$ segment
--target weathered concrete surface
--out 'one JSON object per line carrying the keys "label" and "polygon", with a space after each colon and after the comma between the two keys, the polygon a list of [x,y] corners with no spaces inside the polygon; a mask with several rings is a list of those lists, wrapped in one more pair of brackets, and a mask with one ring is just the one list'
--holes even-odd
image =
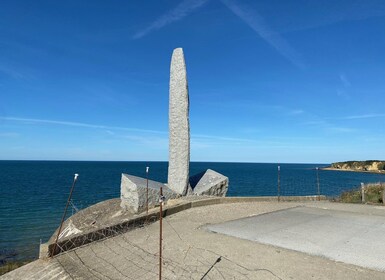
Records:
{"label": "weathered concrete surface", "polygon": [[[385,218],[385,208],[365,205],[347,205],[324,202],[291,203],[283,202],[251,202],[249,203],[233,203],[219,204],[202,207],[192,208],[167,217],[163,220],[163,279],[303,279],[385,279],[385,273],[361,267],[274,246],[221,234],[216,234],[203,229],[208,224],[217,224],[251,216],[265,214],[281,210],[290,211],[293,207],[304,206],[321,210],[325,208],[367,215],[377,215]],[[0,279],[136,279],[157,279],[158,275],[159,223],[157,222],[115,237],[67,252],[45,262],[39,260],[0,277]],[[224,198],[216,198],[215,200],[227,200]],[[376,240],[367,240],[367,242],[376,242]],[[385,246],[383,242],[377,246]],[[329,239],[326,234],[325,240]]]}
{"label": "weathered concrete surface", "polygon": [[189,114],[189,103],[188,88],[185,62],[182,48],[178,48],[173,51],[170,72],[169,97],[169,155],[168,178],[168,187],[175,192],[182,195],[186,194],[188,190],[190,153],[190,137]]}
{"label": "weathered concrete surface", "polygon": [[[120,205],[121,200],[117,198],[115,199],[106,200],[81,210],[70,217],[63,224],[62,233],[59,237],[59,243],[64,243],[72,239],[73,240],[79,238],[85,243],[89,243],[98,239],[87,240],[88,236],[92,236],[94,232],[105,231],[106,228],[113,227],[121,224],[136,217],[136,216],[133,212],[123,211]],[[48,256],[49,246],[55,242],[58,230],[57,228],[51,237],[48,242],[40,245],[39,258],[43,258]]]}
{"label": "weathered concrete surface", "polygon": [[[144,212],[137,214],[129,211],[125,211],[120,207],[121,199],[110,199],[91,206],[78,212],[65,221],[63,225],[63,232],[66,234],[61,234],[59,239],[58,246],[56,246],[55,254],[73,249],[103,239],[121,234],[133,229],[158,220],[159,218],[158,208],[149,208],[148,214]],[[201,196],[183,196],[176,199],[165,200],[163,211],[164,216],[174,214],[191,208],[224,203],[254,202],[271,201],[276,202],[278,197],[216,197],[199,195]],[[53,243],[56,241],[57,229],[48,242],[40,245],[39,258],[49,257],[49,252],[53,251]],[[319,198],[316,196],[294,196],[290,197],[285,197],[285,201],[314,201]],[[321,196],[321,200],[326,198]]]}
{"label": "weathered concrete surface", "polygon": [[369,216],[357,213],[335,210],[304,207],[299,207],[283,211],[279,211],[257,216],[245,218],[220,224],[210,225],[206,229],[216,232],[275,246],[307,253],[312,255],[321,256],[334,260],[352,264],[385,272],[385,263],[384,259],[385,253],[385,217],[381,215],[373,215]]}
{"label": "weathered concrete surface", "polygon": [[225,176],[213,170],[209,169],[207,171],[196,175],[190,178],[190,184],[193,190],[193,194],[199,195],[220,196],[225,197],[227,192],[229,183],[228,177]]}
{"label": "weathered concrete surface", "polygon": [[[137,213],[145,211],[147,207],[147,179],[127,174],[122,174],[121,183],[121,207],[126,211],[130,211],[134,213]],[[177,198],[179,195],[171,190],[163,184],[152,180],[148,180],[148,198],[149,208],[159,204],[160,192],[160,186],[163,190],[163,195],[166,200],[173,199]]]}
{"label": "weathered concrete surface", "polygon": [[5,280],[37,280],[47,279],[64,280],[68,280],[73,279],[71,276],[61,264],[59,260],[55,259],[48,259],[44,260],[41,259],[25,265],[18,269],[12,271],[4,275],[0,276],[0,279]]}

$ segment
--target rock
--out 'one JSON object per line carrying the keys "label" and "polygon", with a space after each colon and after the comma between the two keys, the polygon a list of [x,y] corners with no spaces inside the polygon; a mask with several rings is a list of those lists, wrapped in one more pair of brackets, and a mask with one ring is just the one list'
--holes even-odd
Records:
{"label": "rock", "polygon": [[[142,212],[146,210],[147,190],[147,182],[145,178],[143,178],[126,174],[122,174],[121,183],[121,202],[120,206],[126,211],[130,211],[134,213]],[[160,193],[160,185],[163,189],[163,195],[166,200],[179,197],[179,195],[171,190],[163,184],[155,181],[149,180],[148,183],[148,198],[149,208],[153,207],[159,203]]]}
{"label": "rock", "polygon": [[373,160],[368,160],[366,161],[352,161],[340,162],[332,163],[331,167],[334,168],[344,170],[359,171],[380,172],[384,172],[385,168],[385,161]]}
{"label": "rock", "polygon": [[188,86],[186,74],[186,69],[183,51],[180,47],[173,51],[170,72],[169,97],[169,156],[168,179],[168,187],[175,192],[182,195],[186,195],[188,191],[190,152],[190,138],[189,115],[189,105]]}
{"label": "rock", "polygon": [[203,195],[218,196],[225,197],[227,192],[229,181],[227,177],[215,171],[209,169],[205,172],[202,172],[190,178],[190,184],[193,190],[193,194],[198,195]]}

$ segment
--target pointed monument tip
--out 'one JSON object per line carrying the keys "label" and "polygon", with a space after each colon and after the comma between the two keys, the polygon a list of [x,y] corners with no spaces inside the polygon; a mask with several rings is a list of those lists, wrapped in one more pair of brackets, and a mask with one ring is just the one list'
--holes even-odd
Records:
{"label": "pointed monument tip", "polygon": [[183,48],[175,48],[173,51],[173,55],[177,55],[182,54],[183,56]]}
{"label": "pointed monument tip", "polygon": [[[175,48],[173,51],[171,61],[171,71],[170,75],[173,76],[174,73],[173,68],[177,68],[180,67],[185,68],[185,60],[183,50],[183,48]],[[180,70],[175,71],[178,72],[180,72]],[[185,69],[184,70],[185,72]]]}

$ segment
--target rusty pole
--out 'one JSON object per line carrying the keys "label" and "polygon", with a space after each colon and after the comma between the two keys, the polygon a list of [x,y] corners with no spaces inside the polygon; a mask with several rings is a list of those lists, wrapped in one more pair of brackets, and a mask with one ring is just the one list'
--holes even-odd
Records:
{"label": "rusty pole", "polygon": [[163,279],[162,278],[162,214],[164,197],[163,196],[163,189],[161,185],[160,187],[160,196],[159,200],[160,204],[160,211],[159,215],[160,227],[159,246],[159,280]]}
{"label": "rusty pole", "polygon": [[149,211],[148,202],[149,204],[148,197],[148,179],[149,167],[146,167],[146,186],[147,184],[146,189],[146,213],[148,216],[148,209]]}
{"label": "rusty pole", "polygon": [[316,167],[317,181],[317,189],[318,197],[318,201],[320,201],[320,188],[319,173],[319,167]]}
{"label": "rusty pole", "polygon": [[278,164],[278,203],[280,200],[280,167]]}
{"label": "rusty pole", "polygon": [[65,208],[61,221],[61,222],[57,235],[52,252],[51,253],[51,257],[53,257],[55,253],[59,237],[64,221],[66,215],[67,209],[71,199],[75,184],[79,175],[78,174],[74,174],[74,179],[70,192]]}

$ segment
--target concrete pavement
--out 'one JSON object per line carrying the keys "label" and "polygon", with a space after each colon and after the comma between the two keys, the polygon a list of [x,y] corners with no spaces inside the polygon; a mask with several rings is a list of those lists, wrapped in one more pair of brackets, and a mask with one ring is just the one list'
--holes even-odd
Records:
{"label": "concrete pavement", "polygon": [[[264,244],[260,241],[253,241],[224,234],[219,234],[207,230],[207,226],[219,227],[224,223],[256,216],[257,231],[266,228],[266,237],[275,233],[274,229],[291,231],[292,223],[303,224],[308,231],[313,225],[306,225],[305,221],[309,221],[311,216],[316,218],[332,215],[337,211],[341,221],[353,213],[370,218],[374,217],[380,221],[385,218],[385,208],[365,205],[352,205],[324,202],[244,202],[220,204],[188,209],[167,217],[163,221],[163,260],[162,279],[385,279],[385,273],[377,270],[329,259],[324,256],[317,256],[280,247],[276,244]],[[93,243],[59,255],[47,261],[39,260],[5,275],[0,278],[5,279],[158,279],[159,241],[159,221],[112,238]],[[313,236],[320,247],[329,240],[327,229],[323,235]],[[311,240],[312,235],[305,235],[307,239],[299,238],[291,242],[303,246],[306,240]],[[286,213],[294,219],[291,224],[283,215],[280,220],[276,213]],[[377,240],[367,240],[367,244],[375,243],[382,251],[385,243],[377,243]],[[238,229],[242,231],[248,230],[240,225]],[[288,239],[296,236],[294,232]],[[329,225],[326,219],[323,225]],[[333,227],[339,227],[337,222]],[[307,209],[302,213],[300,209]],[[333,226],[327,228],[332,231]],[[346,227],[347,233],[350,227]]]}
{"label": "concrete pavement", "polygon": [[325,209],[306,207],[297,207],[294,208],[246,218],[215,225],[207,226],[208,230],[262,243],[324,257],[329,259],[373,269],[385,272],[385,263],[384,259],[385,253],[385,234],[385,217],[378,215],[368,215],[343,211],[332,209]]}

